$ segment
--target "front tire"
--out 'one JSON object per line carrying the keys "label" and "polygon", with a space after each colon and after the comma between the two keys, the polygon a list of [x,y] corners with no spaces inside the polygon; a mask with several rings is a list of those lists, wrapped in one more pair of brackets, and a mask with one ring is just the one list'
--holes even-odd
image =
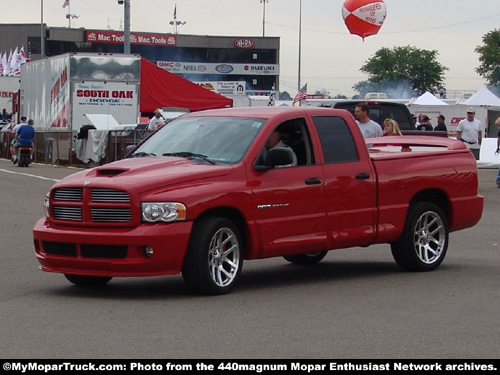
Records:
{"label": "front tire", "polygon": [[443,261],[447,251],[449,232],[446,218],[441,209],[432,203],[420,202],[410,206],[407,217],[404,230],[401,237],[398,242],[391,244],[391,248],[393,256],[397,264],[402,268],[409,271],[425,272],[436,269]]}
{"label": "front tire", "polygon": [[328,251],[320,251],[318,252],[305,253],[303,254],[289,255],[283,256],[285,260],[286,260],[292,263],[300,265],[307,265],[314,264],[319,262],[326,256],[327,252]]}
{"label": "front tire", "polygon": [[64,274],[66,279],[77,286],[88,287],[98,287],[106,285],[113,277],[104,277],[92,276],[80,275],[68,274]]}
{"label": "front tire", "polygon": [[195,224],[184,262],[182,272],[185,283],[196,293],[208,295],[215,295],[226,294],[234,287],[238,280],[241,272],[243,260],[243,244],[239,230],[233,222],[225,218],[219,217],[206,218]]}

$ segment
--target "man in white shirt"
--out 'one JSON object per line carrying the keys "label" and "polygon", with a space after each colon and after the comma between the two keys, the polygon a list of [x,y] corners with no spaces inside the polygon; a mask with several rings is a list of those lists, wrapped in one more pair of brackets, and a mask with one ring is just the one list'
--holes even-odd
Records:
{"label": "man in white shirt", "polygon": [[150,119],[148,127],[148,130],[152,130],[155,131],[164,124],[164,120],[161,114],[158,110],[156,110],[153,117]]}
{"label": "man in white shirt", "polygon": [[460,121],[457,128],[457,139],[465,143],[467,147],[471,149],[475,149],[479,148],[482,141],[482,125],[480,121],[474,118],[475,114],[475,110],[470,106],[467,110],[467,118]]}
{"label": "man in white shirt", "polygon": [[383,131],[381,126],[377,123],[369,118],[369,109],[368,104],[360,103],[355,106],[355,112],[354,114],[357,121],[356,121],[362,133],[364,138],[379,137],[383,136]]}

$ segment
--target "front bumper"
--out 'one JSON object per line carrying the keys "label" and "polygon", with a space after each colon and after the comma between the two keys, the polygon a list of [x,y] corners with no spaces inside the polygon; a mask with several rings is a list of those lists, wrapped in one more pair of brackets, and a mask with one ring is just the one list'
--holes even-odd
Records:
{"label": "front bumper", "polygon": [[[179,222],[167,224],[142,224],[135,228],[109,228],[103,229],[60,226],[53,226],[43,217],[35,225],[33,231],[36,257],[40,264],[43,271],[94,276],[126,276],[130,277],[175,274],[181,271],[184,257],[187,249],[192,222]],[[148,257],[145,252],[146,247],[153,248],[153,255]]]}

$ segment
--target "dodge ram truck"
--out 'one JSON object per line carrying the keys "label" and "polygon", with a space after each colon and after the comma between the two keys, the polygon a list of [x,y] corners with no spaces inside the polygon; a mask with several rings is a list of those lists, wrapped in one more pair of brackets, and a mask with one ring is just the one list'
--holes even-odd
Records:
{"label": "dodge ram truck", "polygon": [[[396,263],[406,271],[432,271],[441,264],[447,251],[450,232],[474,226],[481,218],[484,198],[478,194],[478,178],[475,158],[462,142],[440,137],[400,136],[364,139],[352,115],[347,110],[307,107],[255,107],[203,111],[184,115],[166,125],[136,147],[125,159],[73,174],[55,183],[44,200],[45,215],[33,228],[35,253],[42,271],[62,273],[72,283],[82,286],[101,286],[115,277],[155,276],[180,273],[193,292],[203,294],[226,294],[233,288],[240,277],[243,261],[281,256],[294,264],[312,264],[320,261],[329,250],[389,243]],[[280,146],[267,149],[266,144],[277,129],[281,138]]]}

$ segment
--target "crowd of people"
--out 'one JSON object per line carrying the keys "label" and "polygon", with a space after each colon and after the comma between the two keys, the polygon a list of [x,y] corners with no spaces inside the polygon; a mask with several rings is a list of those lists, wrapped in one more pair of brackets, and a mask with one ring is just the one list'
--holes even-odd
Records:
{"label": "crowd of people", "polygon": [[[394,119],[388,118],[383,121],[383,128],[369,117],[370,110],[368,104],[360,103],[355,108],[355,117],[358,125],[364,138],[378,137],[383,136],[397,136],[402,134],[398,124]],[[457,126],[456,135],[457,140],[463,142],[469,150],[479,151],[482,141],[482,124],[479,120],[475,118],[475,109],[469,106],[466,113],[466,118],[462,119]],[[437,125],[433,127],[429,117],[424,114],[419,114],[418,119],[414,116],[415,124],[415,129],[425,131],[448,131],[445,121],[445,116],[441,114],[437,117]],[[500,116],[495,120],[495,125],[499,127],[496,152],[495,150],[495,155],[500,154]],[[500,188],[500,169],[499,167],[496,183],[497,187]]]}

